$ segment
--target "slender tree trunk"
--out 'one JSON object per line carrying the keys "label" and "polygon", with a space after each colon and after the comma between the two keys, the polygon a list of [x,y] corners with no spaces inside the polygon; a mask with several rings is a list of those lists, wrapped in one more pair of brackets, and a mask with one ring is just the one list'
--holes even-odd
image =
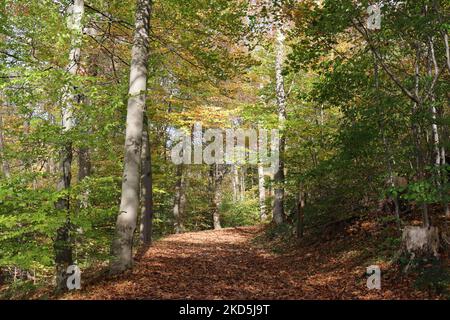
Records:
{"label": "slender tree trunk", "polygon": [[215,230],[221,229],[220,215],[220,211],[219,211],[222,198],[222,182],[224,177],[225,171],[223,165],[214,165],[212,168],[212,174],[213,193],[213,197],[212,202],[213,206],[212,211],[213,222],[213,226]]}
{"label": "slender tree trunk", "polygon": [[173,210],[174,222],[174,230],[176,234],[184,232],[184,223],[183,225],[184,213],[185,199],[184,192],[185,192],[184,188],[185,184],[184,181],[183,165],[181,164],[176,167],[176,176],[177,178],[175,187],[174,202]]}
{"label": "slender tree trunk", "polygon": [[245,200],[246,185],[246,181],[245,180],[247,171],[245,166],[242,166],[240,172],[240,178],[239,176],[240,184],[240,199],[241,201]]}
{"label": "slender tree trunk", "polygon": [[285,221],[284,204],[284,184],[285,180],[284,171],[285,132],[284,134],[286,115],[286,98],[284,86],[284,78],[282,73],[283,69],[283,62],[285,53],[284,40],[284,35],[281,29],[280,22],[277,29],[276,46],[276,59],[275,63],[276,81],[276,92],[278,107],[278,115],[280,127],[280,134],[279,155],[280,159],[279,164],[274,176],[275,188],[275,195],[273,213],[273,221],[277,224],[281,224]]}
{"label": "slender tree trunk", "polygon": [[8,179],[8,178],[12,177],[11,176],[10,166],[8,160],[6,159],[4,149],[5,151],[5,145],[3,133],[3,122],[1,114],[0,115],[0,157],[2,160],[2,172],[4,177]]}
{"label": "slender tree trunk", "polygon": [[[419,102],[414,102],[412,112],[412,135],[416,151],[416,155],[417,175],[419,179],[425,179],[424,164],[424,159],[422,150],[421,146],[420,131],[420,126],[416,123],[415,116],[421,111],[422,105],[419,95],[419,87],[420,71],[419,64],[421,57],[420,43],[416,43],[416,56],[414,70],[414,96]],[[421,203],[423,225],[428,228],[429,222],[428,207],[426,203]]]}
{"label": "slender tree trunk", "polygon": [[[91,153],[89,146],[81,146],[78,151],[78,181],[80,182],[87,177],[91,176],[92,172]],[[88,61],[87,74],[92,77],[98,77],[98,54],[90,53],[87,58]],[[90,190],[86,189],[82,191],[80,205],[83,208],[87,208],[88,206]],[[92,37],[97,39],[98,35],[97,30],[93,28],[89,28],[86,32]],[[83,102],[87,105],[91,105],[91,104],[87,97],[83,96],[82,98]],[[92,134],[92,129],[88,129],[86,133],[88,135]]]}
{"label": "slender tree trunk", "polygon": [[[430,109],[432,121],[431,130],[432,128],[432,135],[434,154],[435,156],[434,161],[434,165],[437,169],[436,174],[437,175],[436,179],[436,183],[439,187],[440,183],[440,176],[439,178],[440,172],[439,172],[441,161],[441,154],[439,145],[440,145],[439,131],[437,123],[437,112],[435,104],[435,96],[434,89],[431,93],[431,107]],[[438,67],[434,51],[433,39],[429,36],[428,46],[429,44],[428,61],[429,59],[428,68],[428,76],[431,78],[433,75],[432,66],[434,66],[434,70],[435,74],[439,73],[439,67]]]}
{"label": "slender tree trunk", "polygon": [[129,96],[128,100],[125,145],[124,170],[123,176],[121,200],[119,214],[117,220],[115,233],[112,246],[112,260],[110,266],[110,273],[119,273],[127,269],[132,267],[132,259],[133,237],[136,227],[140,201],[140,172],[141,150],[143,126],[143,118],[145,107],[147,84],[147,72],[149,49],[149,40],[151,5],[151,0],[137,0],[136,11],[135,31],[130,70]]}
{"label": "slender tree trunk", "polygon": [[[58,210],[65,211],[67,216],[65,224],[58,229],[54,244],[56,273],[56,291],[58,292],[66,290],[67,275],[66,272],[68,266],[73,264],[71,236],[70,235],[71,224],[70,219],[70,206],[69,195],[65,195],[57,201],[56,206]],[[69,63],[67,67],[68,73],[74,76],[78,73],[80,66],[81,43],[82,31],[82,21],[84,13],[84,0],[75,0],[73,4],[69,8],[68,25],[74,34],[72,40],[72,47],[69,56]],[[70,188],[71,184],[72,173],[71,169],[73,157],[72,141],[66,141],[60,152],[60,179],[57,188],[59,192]],[[68,132],[74,127],[73,112],[73,104],[78,103],[79,96],[75,93],[70,93],[73,89],[68,87],[66,92],[63,97],[62,118],[62,127],[64,132]]]}
{"label": "slender tree trunk", "polygon": [[[266,198],[265,179],[263,162],[260,156],[258,159],[258,165],[257,169],[258,177],[258,186],[260,214],[260,220],[264,222],[267,218],[266,205]],[[259,149],[261,149],[261,145],[263,142],[262,135],[260,134],[259,133],[258,140]]]}
{"label": "slender tree trunk", "polygon": [[240,197],[241,193],[240,192],[240,186],[239,173],[238,168],[236,164],[233,164],[232,167],[232,178],[233,196],[233,201],[236,202],[240,200],[241,200]]}
{"label": "slender tree trunk", "polygon": [[150,245],[152,240],[153,211],[152,177],[151,156],[150,140],[148,128],[148,118],[144,113],[144,122],[142,150],[142,156],[141,154],[142,162],[142,196],[144,200],[143,206],[141,210],[141,217],[140,234],[141,242],[145,245]]}
{"label": "slender tree trunk", "polygon": [[[431,106],[432,128],[433,142],[435,157],[434,164],[436,168],[436,177],[437,187],[440,189],[441,195],[444,198],[446,190],[442,188],[446,186],[447,173],[445,169],[446,162],[445,155],[446,157],[445,144],[440,145],[441,143],[440,139],[439,130],[437,123],[438,112],[435,103],[435,96],[434,89],[432,89],[431,96],[432,105]],[[430,79],[433,75],[432,68],[433,65],[434,71],[434,76],[437,76],[440,72],[439,66],[435,54],[433,38],[429,36],[429,55],[430,59],[429,68],[429,73]],[[445,200],[444,205],[445,214],[447,217],[450,213],[449,203]]]}
{"label": "slender tree trunk", "polygon": [[264,169],[263,165],[260,162],[258,165],[258,184],[259,196],[260,216],[260,220],[263,221],[267,219],[266,206],[266,195],[265,184]]}

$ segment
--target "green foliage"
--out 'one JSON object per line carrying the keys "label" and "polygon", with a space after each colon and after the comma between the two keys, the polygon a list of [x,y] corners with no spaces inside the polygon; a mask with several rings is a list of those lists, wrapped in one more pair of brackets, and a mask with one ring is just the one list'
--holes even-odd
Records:
{"label": "green foliage", "polygon": [[220,208],[221,218],[223,223],[223,227],[233,227],[251,225],[257,224],[259,221],[259,204],[256,198],[251,198],[236,203],[229,200],[223,201]]}
{"label": "green foliage", "polygon": [[54,208],[54,202],[58,195],[51,189],[37,189],[32,187],[32,184],[38,176],[34,175],[26,175],[9,180],[3,180],[0,184],[0,265],[7,266],[14,265],[24,269],[36,268],[41,269],[52,265],[52,245],[51,238],[55,233],[58,226],[64,219],[64,215],[58,214]]}

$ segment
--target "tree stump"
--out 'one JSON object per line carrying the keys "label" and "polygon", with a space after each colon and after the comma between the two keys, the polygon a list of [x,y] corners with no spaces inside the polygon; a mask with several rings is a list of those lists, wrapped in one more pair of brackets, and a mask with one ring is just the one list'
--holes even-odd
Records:
{"label": "tree stump", "polygon": [[426,259],[431,258],[438,258],[439,256],[438,252],[439,248],[439,231],[437,227],[426,227],[412,226],[408,226],[404,228],[402,236],[402,248],[401,253],[406,253],[410,255],[410,260],[408,264],[405,269],[406,272],[414,261],[414,259],[418,259],[422,258]]}

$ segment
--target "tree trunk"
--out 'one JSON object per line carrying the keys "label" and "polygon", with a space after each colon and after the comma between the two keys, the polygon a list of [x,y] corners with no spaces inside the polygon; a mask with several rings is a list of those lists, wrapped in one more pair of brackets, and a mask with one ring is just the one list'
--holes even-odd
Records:
{"label": "tree trunk", "polygon": [[[420,103],[414,101],[412,111],[412,138],[415,146],[416,152],[416,163],[417,175],[419,179],[425,179],[424,158],[421,146],[420,131],[420,126],[413,120],[418,113],[421,112],[422,105],[419,96],[419,85],[420,73],[419,62],[421,58],[420,45],[419,43],[416,43],[416,59],[414,69],[414,93],[415,97]],[[424,225],[425,227],[429,226],[429,222],[428,207],[426,203],[422,203],[421,205],[423,226]]]}
{"label": "tree trunk", "polygon": [[119,273],[127,269],[132,267],[132,257],[133,237],[136,226],[140,199],[140,171],[141,149],[143,126],[143,116],[144,112],[147,86],[147,72],[149,48],[149,41],[151,2],[150,0],[137,0],[134,39],[130,69],[129,96],[128,100],[125,145],[124,169],[122,185],[122,193],[119,213],[116,224],[116,228],[112,248],[112,260],[110,266],[110,271],[112,274]]}
{"label": "tree trunk", "polygon": [[240,200],[240,194],[239,189],[240,191],[239,183],[239,179],[238,168],[236,164],[233,164],[232,167],[232,178],[233,196],[233,201],[236,202]]}
{"label": "tree trunk", "polygon": [[214,165],[212,168],[212,172],[213,196],[212,202],[213,206],[213,215],[212,213],[213,221],[213,226],[215,230],[221,229],[220,215],[220,211],[219,211],[222,198],[222,182],[224,177],[225,171],[223,165]]}
{"label": "tree trunk", "polygon": [[278,168],[277,168],[274,176],[275,188],[275,195],[273,213],[273,221],[278,225],[283,223],[285,219],[284,206],[284,184],[285,180],[284,171],[285,132],[284,131],[286,116],[286,98],[284,86],[284,78],[282,73],[283,69],[283,62],[285,53],[284,40],[284,35],[281,29],[281,24],[280,22],[277,28],[276,47],[276,59],[275,63],[276,79],[276,92],[278,107],[278,114],[280,129],[280,134],[279,155],[280,159]]}
{"label": "tree trunk", "polygon": [[174,202],[173,210],[174,222],[174,231],[176,234],[184,232],[184,226],[183,222],[184,214],[185,199],[184,192],[185,192],[184,187],[184,182],[183,165],[181,164],[176,167],[176,176],[177,178],[175,187]]}
{"label": "tree trunk", "polygon": [[245,200],[246,184],[245,177],[246,179],[246,169],[248,169],[244,166],[241,166],[240,174],[239,178],[240,182],[240,199],[241,201]]}
{"label": "tree trunk", "polygon": [[264,168],[263,166],[260,162],[258,165],[258,182],[259,196],[260,216],[260,220],[262,221],[266,220],[267,216],[266,211],[266,206],[265,201],[266,203],[265,185]]}
{"label": "tree trunk", "polygon": [[[264,222],[267,218],[266,207],[266,200],[265,179],[263,162],[260,156],[259,158],[257,170],[258,174],[258,183],[260,215],[260,220]],[[263,142],[262,136],[263,135],[259,134],[258,139],[259,149],[261,149],[261,145]]]}
{"label": "tree trunk", "polygon": [[[431,106],[432,130],[434,152],[435,154],[434,164],[436,168],[436,180],[437,186],[440,190],[442,198],[444,198],[446,190],[441,187],[444,187],[445,189],[447,173],[445,169],[446,162],[445,155],[446,157],[445,147],[444,143],[440,148],[440,138],[437,118],[438,114],[437,109],[435,103],[435,96],[434,89],[432,89],[431,96],[431,100],[432,104]],[[433,70],[432,65],[434,68],[434,76],[436,77],[440,72],[437,60],[435,54],[433,38],[429,36],[429,59],[431,60],[428,65],[429,71],[429,77],[432,78],[433,74]],[[450,213],[449,205],[447,201],[444,201],[445,214],[447,217]],[[444,122],[442,126],[445,126]]]}
{"label": "tree trunk", "polygon": [[152,184],[151,152],[149,132],[148,125],[148,118],[144,113],[144,122],[142,150],[142,156],[141,154],[142,162],[142,196],[144,200],[143,206],[141,210],[141,217],[140,234],[141,242],[145,245],[150,245],[152,240],[153,205]]}
{"label": "tree trunk", "polygon": [[[56,273],[56,291],[59,292],[66,290],[67,275],[66,273],[67,267],[73,264],[72,247],[70,232],[71,226],[69,209],[70,209],[69,195],[65,195],[56,201],[56,207],[58,210],[65,211],[67,216],[65,224],[58,229],[54,245]],[[80,67],[80,60],[82,29],[82,21],[84,13],[84,0],[75,0],[73,4],[69,8],[68,27],[73,31],[72,46],[69,56],[69,63],[66,69],[71,76],[76,76]],[[66,141],[60,152],[60,180],[57,187],[58,191],[66,190],[70,188],[72,175],[71,168],[73,158],[72,141]],[[73,104],[78,102],[78,95],[70,92],[72,88],[66,88],[66,92],[63,96],[62,119],[62,127],[64,132],[68,132],[74,127],[73,114]]]}

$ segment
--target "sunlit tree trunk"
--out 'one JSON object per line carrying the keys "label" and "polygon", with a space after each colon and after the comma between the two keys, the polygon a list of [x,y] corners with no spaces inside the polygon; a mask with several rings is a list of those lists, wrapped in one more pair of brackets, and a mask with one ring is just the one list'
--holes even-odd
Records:
{"label": "sunlit tree trunk", "polygon": [[112,246],[112,257],[110,268],[111,273],[118,273],[132,267],[132,259],[133,237],[136,227],[140,201],[140,172],[141,150],[143,126],[143,118],[145,107],[147,84],[147,72],[149,49],[149,34],[151,6],[151,0],[137,0],[135,24],[135,30],[130,69],[129,92],[127,112],[125,146],[124,169],[123,175],[121,200],[119,214],[117,219],[115,233]]}

